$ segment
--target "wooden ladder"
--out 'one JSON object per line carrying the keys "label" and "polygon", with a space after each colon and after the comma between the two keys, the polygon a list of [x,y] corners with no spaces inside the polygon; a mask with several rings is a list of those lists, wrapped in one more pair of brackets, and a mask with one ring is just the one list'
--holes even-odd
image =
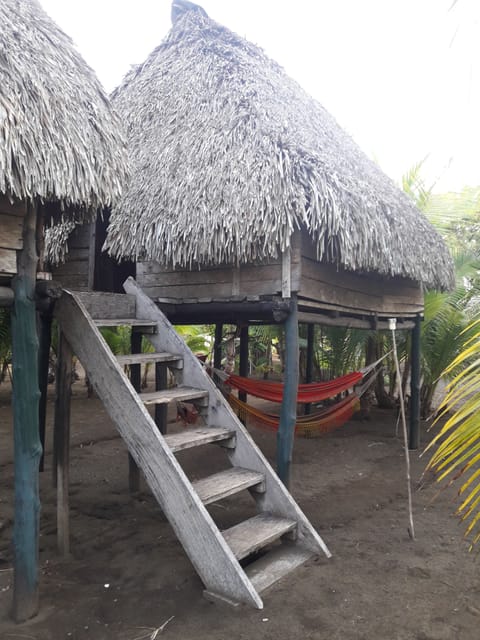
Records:
{"label": "wooden ladder", "polygon": [[[260,609],[264,606],[259,594],[310,558],[322,552],[330,558],[328,548],[297,505],[200,363],[152,300],[143,293],[131,277],[124,285],[127,294],[73,293],[66,291],[56,306],[55,314],[65,338],[85,369],[89,379],[122,437],[205,586],[207,596],[237,604],[244,603]],[[196,403],[205,419],[205,426],[190,428],[175,434],[162,435],[146,408],[145,403],[169,403],[179,400]],[[189,480],[175,456],[178,451],[210,444],[224,446],[231,464],[229,469],[194,482]],[[123,365],[147,362],[165,363],[172,367],[176,381],[175,388],[138,395],[124,372]],[[249,490],[256,504],[257,515],[226,530],[220,531],[205,505],[232,496],[245,489]],[[155,349],[155,353],[114,357],[97,327],[127,325],[145,333]],[[267,552],[244,569],[239,562],[261,550]]]}

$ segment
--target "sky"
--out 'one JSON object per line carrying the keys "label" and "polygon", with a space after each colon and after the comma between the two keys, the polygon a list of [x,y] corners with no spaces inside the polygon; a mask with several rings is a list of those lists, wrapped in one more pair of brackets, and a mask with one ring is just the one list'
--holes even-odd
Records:
{"label": "sky", "polygon": [[[423,177],[436,192],[460,190],[465,186],[480,186],[480,0],[322,0],[198,0],[212,18],[260,46],[328,110],[369,156],[375,159],[386,173],[396,181],[417,163],[424,160]],[[115,88],[132,65],[141,63],[166,35],[170,27],[170,0],[39,0],[44,8],[63,30],[71,36],[83,56],[109,92]]]}

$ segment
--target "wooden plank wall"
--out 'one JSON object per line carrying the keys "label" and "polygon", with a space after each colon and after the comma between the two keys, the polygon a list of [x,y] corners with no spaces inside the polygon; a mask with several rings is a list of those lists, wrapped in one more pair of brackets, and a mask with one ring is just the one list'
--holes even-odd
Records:
{"label": "wooden plank wall", "polygon": [[26,203],[22,201],[16,201],[13,205],[6,196],[0,195],[0,276],[6,276],[10,277],[16,273],[16,252],[23,247],[23,221],[26,211]]}
{"label": "wooden plank wall", "polygon": [[375,274],[363,275],[350,272],[331,265],[318,262],[315,256],[315,249],[309,237],[305,233],[302,237],[301,260],[301,276],[299,294],[299,304],[305,303],[313,308],[344,312],[393,317],[415,315],[423,311],[423,293],[420,284],[405,278],[387,278]]}
{"label": "wooden plank wall", "polygon": [[89,291],[89,265],[90,247],[91,225],[86,224],[77,227],[69,238],[68,245],[69,249],[65,263],[51,269],[53,279],[61,283],[64,288],[70,289],[76,291]]}
{"label": "wooden plank wall", "polygon": [[[165,269],[157,263],[149,262],[141,262],[137,264],[137,282],[149,297],[155,300],[160,298],[182,301],[196,299],[229,299],[233,297],[243,297],[277,295],[282,293],[282,257],[250,265],[241,265],[240,267],[222,266],[185,269]],[[295,237],[292,243],[291,262],[291,271],[292,275],[291,290],[297,290],[300,283],[300,265],[301,259],[299,238]]]}

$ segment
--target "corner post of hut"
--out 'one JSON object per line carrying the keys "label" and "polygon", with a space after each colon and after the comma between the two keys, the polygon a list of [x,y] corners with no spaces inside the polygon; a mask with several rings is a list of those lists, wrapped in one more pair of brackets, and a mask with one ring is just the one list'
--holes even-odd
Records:
{"label": "corner post of hut", "polygon": [[22,249],[17,252],[17,274],[13,279],[14,300],[12,316],[13,391],[14,444],[15,490],[15,507],[13,540],[14,558],[13,618],[19,623],[36,615],[39,606],[38,591],[39,519],[40,504],[39,495],[39,466],[42,450],[39,435],[39,410],[38,345],[35,296],[36,276],[38,258],[37,249],[37,204],[28,201],[24,221]]}
{"label": "corner post of hut", "polygon": [[299,342],[298,305],[296,293],[291,292],[291,252],[289,247],[282,255],[282,298],[290,301],[290,310],[284,323],[285,339],[285,355],[284,388],[277,439],[277,474],[288,489],[290,483],[294,435],[297,413],[297,401],[299,378]]}
{"label": "corner post of hut", "polygon": [[410,405],[409,445],[409,450],[417,450],[420,445],[420,422],[421,400],[420,396],[421,384],[421,315],[415,316],[415,323],[412,331],[411,352],[411,382]]}

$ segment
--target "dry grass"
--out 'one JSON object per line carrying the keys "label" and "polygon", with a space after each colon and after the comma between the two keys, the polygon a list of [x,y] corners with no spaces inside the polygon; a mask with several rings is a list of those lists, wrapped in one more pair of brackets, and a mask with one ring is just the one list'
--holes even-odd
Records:
{"label": "dry grass", "polygon": [[356,145],[329,113],[257,47],[210,19],[202,11],[186,11],[176,16],[174,26],[164,42],[143,63],[130,72],[112,98],[126,126],[133,176],[118,206],[114,207],[107,244],[114,256],[157,261],[163,264],[186,266],[228,263],[246,263],[275,256],[289,246],[293,230],[304,224],[316,244],[318,258],[359,272],[376,272],[389,276],[404,276],[441,290],[453,285],[453,265],[444,242],[411,201]]}
{"label": "dry grass", "polygon": [[97,78],[78,53],[70,40],[47,15],[36,0],[2,0],[0,4],[0,192],[22,199],[37,197],[46,201],[60,201],[69,207],[75,207],[75,216],[80,219],[117,199],[127,175],[124,142],[120,133],[121,127]]}

